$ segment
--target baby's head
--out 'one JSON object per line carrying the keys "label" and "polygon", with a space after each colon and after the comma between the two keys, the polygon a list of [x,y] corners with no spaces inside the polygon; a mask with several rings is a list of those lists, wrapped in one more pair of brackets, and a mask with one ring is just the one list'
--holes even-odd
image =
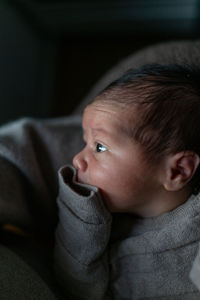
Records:
{"label": "baby's head", "polygon": [[200,100],[199,71],[195,69],[191,70],[177,65],[149,65],[137,70],[131,70],[110,85],[97,96],[91,104],[86,107],[83,116],[83,126],[85,145],[84,149],[74,157],[73,163],[78,171],[78,181],[97,186],[101,193],[108,208],[113,212],[123,212],[134,213],[144,216],[153,216],[173,209],[184,202],[192,192],[197,192],[197,171],[199,165],[200,145]]}

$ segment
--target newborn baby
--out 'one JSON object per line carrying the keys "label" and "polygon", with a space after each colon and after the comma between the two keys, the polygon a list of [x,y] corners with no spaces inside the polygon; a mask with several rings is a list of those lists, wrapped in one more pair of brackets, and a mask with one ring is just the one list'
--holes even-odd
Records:
{"label": "newborn baby", "polygon": [[188,277],[197,250],[200,237],[200,216],[194,220],[200,207],[198,178],[199,170],[200,138],[200,104],[199,71],[195,69],[191,70],[177,65],[150,65],[137,70],[131,70],[103,90],[85,110],[83,116],[83,137],[86,145],[73,159],[74,167],[66,166],[61,169],[59,177],[60,190],[58,198],[59,222],[57,229],[55,254],[57,275],[67,295],[71,295],[72,299],[161,299],[198,299],[199,293]]}

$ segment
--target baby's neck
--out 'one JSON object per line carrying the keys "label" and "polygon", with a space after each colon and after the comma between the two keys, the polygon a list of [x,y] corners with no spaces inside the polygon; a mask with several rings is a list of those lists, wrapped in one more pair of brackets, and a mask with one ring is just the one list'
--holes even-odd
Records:
{"label": "baby's neck", "polygon": [[160,195],[142,207],[138,208],[134,213],[144,218],[149,217],[154,217],[173,210],[187,201],[191,194],[191,190],[187,188],[181,190],[176,192],[172,192],[164,191],[160,193]]}

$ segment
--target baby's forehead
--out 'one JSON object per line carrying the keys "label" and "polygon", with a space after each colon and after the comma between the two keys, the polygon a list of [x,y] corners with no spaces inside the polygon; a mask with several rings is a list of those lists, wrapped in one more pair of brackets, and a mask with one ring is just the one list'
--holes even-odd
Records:
{"label": "baby's forehead", "polygon": [[98,115],[103,113],[107,113],[107,114],[120,117],[120,119],[122,119],[126,120],[128,116],[128,118],[135,118],[137,113],[137,109],[136,105],[131,105],[124,102],[119,102],[119,103],[112,101],[107,101],[102,99],[102,100],[95,101],[85,107],[83,114],[83,115],[88,112],[95,112],[95,115]]}
{"label": "baby's forehead", "polygon": [[131,108],[127,105],[115,105],[114,103],[110,103],[103,101],[97,101],[99,102],[94,102],[86,107],[83,114],[83,128],[85,127],[97,129],[103,128],[107,130],[114,131],[116,131],[121,134],[126,133],[130,131],[130,127],[134,125],[136,117],[136,113],[134,109],[129,109]]}

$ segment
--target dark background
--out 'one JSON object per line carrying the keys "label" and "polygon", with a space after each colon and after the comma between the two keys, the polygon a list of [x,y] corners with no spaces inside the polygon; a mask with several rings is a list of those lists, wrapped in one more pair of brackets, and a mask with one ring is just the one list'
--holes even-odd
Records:
{"label": "dark background", "polygon": [[72,0],[68,1],[38,0],[0,0],[0,124],[23,116],[44,117],[54,117],[69,114],[88,92],[94,83],[110,68],[123,58],[144,47],[153,44],[173,40],[198,39],[200,26],[200,5],[198,0],[144,0],[88,1]]}

